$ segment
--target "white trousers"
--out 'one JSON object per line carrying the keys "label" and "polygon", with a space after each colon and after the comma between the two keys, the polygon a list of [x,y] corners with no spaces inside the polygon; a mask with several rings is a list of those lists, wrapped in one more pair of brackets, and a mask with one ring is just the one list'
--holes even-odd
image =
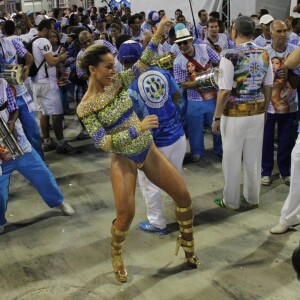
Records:
{"label": "white trousers", "polygon": [[244,175],[244,180],[243,195],[246,201],[252,204],[258,204],[261,184],[261,169],[262,149],[264,122],[264,114],[242,117],[229,117],[223,116],[221,120],[221,131],[223,146],[223,163],[222,161],[225,184],[223,195],[223,201],[229,208],[238,209],[240,204],[240,186],[241,164],[243,159]]}
{"label": "white trousers", "polygon": [[285,225],[294,225],[300,222],[300,187],[299,183],[300,173],[300,134],[299,134],[291,155],[291,177],[289,193],[282,209],[281,213],[280,224]]}
{"label": "white trousers", "polygon": [[[166,228],[166,221],[162,209],[161,194],[160,189],[149,180],[142,171],[138,170],[138,177],[139,183],[147,208],[147,217],[150,223],[155,227],[162,229]],[[183,136],[170,146],[158,148],[163,155],[172,163],[179,173],[182,173],[182,165],[185,153],[186,153],[186,138],[187,137]]]}

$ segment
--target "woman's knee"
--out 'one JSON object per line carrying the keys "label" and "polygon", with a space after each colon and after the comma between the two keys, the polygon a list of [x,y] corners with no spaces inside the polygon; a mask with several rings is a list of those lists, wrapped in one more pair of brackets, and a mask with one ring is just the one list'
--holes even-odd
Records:
{"label": "woman's knee", "polygon": [[121,211],[117,211],[117,221],[119,224],[120,225],[125,228],[129,228],[130,224],[131,224],[134,217],[135,213],[134,209],[127,208],[127,209]]}

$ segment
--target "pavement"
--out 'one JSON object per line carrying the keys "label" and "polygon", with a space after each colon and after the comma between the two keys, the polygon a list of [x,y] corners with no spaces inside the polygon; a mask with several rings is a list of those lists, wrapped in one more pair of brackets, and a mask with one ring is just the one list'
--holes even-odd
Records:
{"label": "pavement", "polygon": [[[65,299],[80,300],[105,299],[140,300],[187,300],[191,299],[212,300],[237,300],[276,299],[295,300],[300,299],[300,284],[291,264],[292,251],[299,243],[299,226],[282,235],[270,235],[269,230],[278,223],[281,209],[288,192],[288,187],[280,182],[277,168],[273,175],[274,183],[269,187],[262,187],[260,207],[252,210],[243,203],[239,212],[230,211],[215,206],[212,201],[221,195],[224,182],[220,159],[212,154],[212,136],[206,133],[205,138],[207,153],[198,163],[184,166],[184,174],[193,200],[194,214],[195,251],[201,262],[200,266],[195,271],[186,267],[182,248],[178,256],[174,256],[178,227],[174,215],[174,204],[167,195],[162,194],[164,211],[168,224],[168,235],[162,236],[141,232],[138,228],[139,222],[146,220],[146,208],[138,185],[136,196],[136,214],[124,246],[124,259],[129,275],[128,283],[122,284],[115,281],[110,260],[110,225],[115,216],[113,195],[110,182],[110,155],[94,148],[91,140],[80,141],[72,144],[82,148],[83,153],[72,155],[61,155],[51,152],[46,154],[46,162],[55,176],[67,202],[73,206],[76,212],[72,217],[63,216],[59,210],[48,208],[30,183],[17,172],[11,176],[10,197],[6,216],[9,222],[0,238],[0,300],[27,300],[31,299],[48,300],[61,300]],[[67,116],[66,121],[66,137],[72,139],[81,131],[74,116]]]}

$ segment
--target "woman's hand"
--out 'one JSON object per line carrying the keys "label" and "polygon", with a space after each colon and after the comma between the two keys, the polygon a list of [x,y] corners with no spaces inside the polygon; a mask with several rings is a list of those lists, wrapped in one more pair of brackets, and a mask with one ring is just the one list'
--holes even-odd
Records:
{"label": "woman's hand", "polygon": [[158,35],[162,36],[164,35],[167,28],[170,28],[173,23],[172,21],[165,16],[161,19],[161,20],[157,27],[157,30],[155,34]]}
{"label": "woman's hand", "polygon": [[150,115],[146,117],[145,117],[141,123],[140,124],[141,131],[142,133],[150,129],[157,128],[158,128],[159,125],[158,118],[156,115]]}

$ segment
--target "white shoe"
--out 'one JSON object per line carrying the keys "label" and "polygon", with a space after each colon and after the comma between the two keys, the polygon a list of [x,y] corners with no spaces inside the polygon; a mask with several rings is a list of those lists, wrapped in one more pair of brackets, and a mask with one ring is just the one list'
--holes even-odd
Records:
{"label": "white shoe", "polygon": [[261,184],[267,186],[271,185],[272,182],[270,176],[262,176],[261,180]]}
{"label": "white shoe", "polygon": [[1,235],[4,231],[4,225],[0,225],[0,233]]}
{"label": "white shoe", "polygon": [[279,224],[277,225],[270,230],[271,233],[274,234],[282,234],[286,232],[291,226],[289,225],[285,225]]}
{"label": "white shoe", "polygon": [[74,209],[69,204],[65,202],[64,202],[59,206],[58,207],[64,215],[71,216],[75,213]]}
{"label": "white shoe", "polygon": [[282,182],[288,186],[290,186],[290,176],[281,176]]}

